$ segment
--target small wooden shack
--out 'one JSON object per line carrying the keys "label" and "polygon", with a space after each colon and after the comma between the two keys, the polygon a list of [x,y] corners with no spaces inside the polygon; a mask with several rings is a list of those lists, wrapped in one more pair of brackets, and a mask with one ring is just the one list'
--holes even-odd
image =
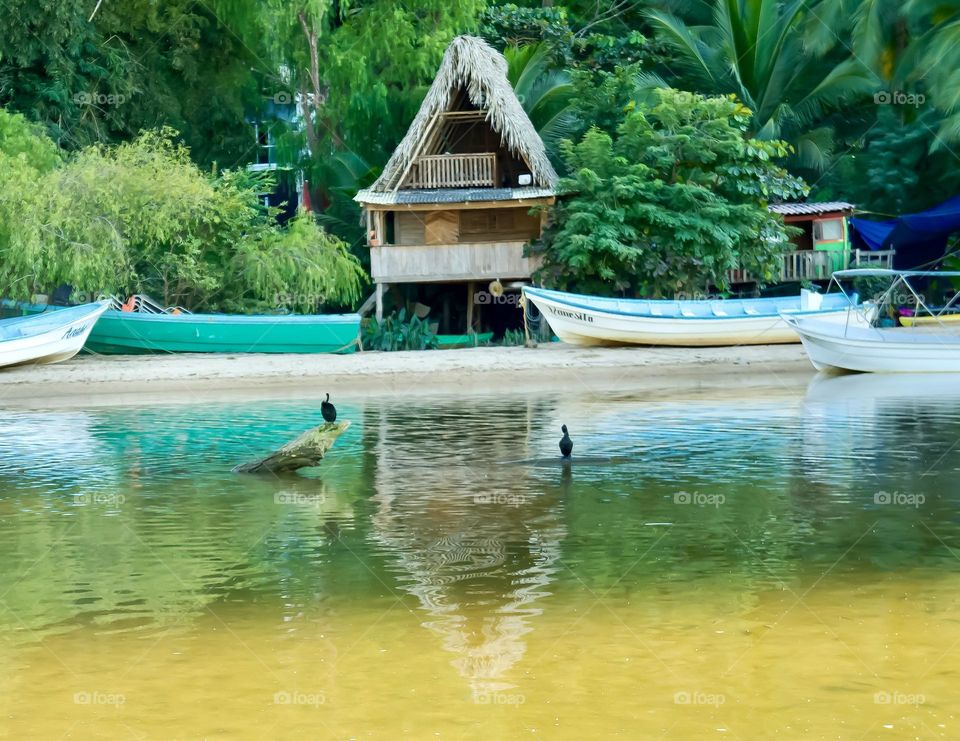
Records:
{"label": "small wooden shack", "polygon": [[[494,302],[491,296],[474,296],[478,288],[486,289],[491,281],[511,282],[528,281],[537,264],[523,254],[526,243],[541,236],[543,218],[530,209],[554,203],[557,175],[546,154],[545,147],[509,83],[506,58],[478,37],[456,37],[447,49],[436,76],[410,128],[373,185],[355,195],[364,210],[379,319],[384,311],[384,291],[391,286],[405,286],[404,299],[432,304],[449,300],[451,292],[466,300],[466,331],[474,331],[475,306]],[[443,284],[447,290],[438,292],[436,284]],[[433,291],[416,290],[433,285]]]}

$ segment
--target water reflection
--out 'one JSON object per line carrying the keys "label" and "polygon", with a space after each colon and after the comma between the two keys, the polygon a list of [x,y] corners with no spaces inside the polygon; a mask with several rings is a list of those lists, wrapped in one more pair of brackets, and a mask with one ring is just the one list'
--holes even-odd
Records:
{"label": "water reflection", "polygon": [[[366,415],[367,434],[375,439],[376,465],[370,538],[376,547],[392,555],[391,569],[401,590],[414,596],[427,616],[422,625],[439,636],[443,649],[455,655],[453,663],[477,699],[515,687],[515,669],[526,653],[525,637],[544,608],[537,603],[550,594],[550,585],[557,570],[566,531],[562,509],[570,488],[569,471],[552,486],[531,477],[523,468],[498,466],[498,457],[517,454],[533,429],[516,425],[516,415],[462,411],[446,446],[432,433],[438,429],[432,413],[427,424],[418,425],[402,410],[380,410]],[[472,442],[480,454],[471,460],[460,457]],[[515,434],[502,435],[504,424]]]}

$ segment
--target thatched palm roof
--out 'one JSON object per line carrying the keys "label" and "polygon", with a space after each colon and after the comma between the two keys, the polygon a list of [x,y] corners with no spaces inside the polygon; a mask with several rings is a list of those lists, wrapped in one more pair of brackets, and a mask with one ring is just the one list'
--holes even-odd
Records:
{"label": "thatched palm roof", "polygon": [[547,156],[544,145],[508,81],[506,59],[480,38],[460,35],[452,41],[446,50],[438,72],[422,104],[407,133],[394,152],[380,176],[367,192],[381,192],[395,190],[411,162],[417,156],[421,141],[428,132],[431,121],[438,115],[447,111],[457,90],[464,90],[471,104],[486,112],[486,120],[512,154],[521,158],[529,167],[535,185],[545,188],[554,188],[558,177]]}

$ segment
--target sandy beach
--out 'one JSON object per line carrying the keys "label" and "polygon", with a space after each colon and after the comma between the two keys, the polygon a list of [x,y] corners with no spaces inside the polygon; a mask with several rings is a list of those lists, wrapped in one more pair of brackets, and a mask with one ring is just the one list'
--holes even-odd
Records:
{"label": "sandy beach", "polygon": [[332,389],[382,394],[418,394],[496,391],[503,392],[562,387],[596,389],[658,389],[708,384],[734,388],[746,386],[796,386],[806,383],[814,373],[800,345],[784,345],[708,348],[583,348],[556,343],[531,349],[520,347],[494,347],[440,351],[380,353],[368,352],[345,355],[230,355],[80,356],[61,364],[12,368],[0,372],[0,405],[126,403],[185,392],[193,399],[231,394],[260,397],[319,394]]}

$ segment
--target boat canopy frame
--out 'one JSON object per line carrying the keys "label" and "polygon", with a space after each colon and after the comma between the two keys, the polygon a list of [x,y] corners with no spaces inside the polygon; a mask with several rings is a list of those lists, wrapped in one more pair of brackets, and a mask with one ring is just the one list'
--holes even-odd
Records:
{"label": "boat canopy frame", "polygon": [[[913,296],[915,316],[919,314],[921,308],[943,328],[949,329],[941,319],[949,310],[960,308],[960,289],[956,290],[948,302],[936,311],[929,307],[923,294],[917,291],[910,282],[911,278],[951,277],[960,278],[960,271],[931,271],[864,268],[836,271],[831,278],[831,284],[836,284],[838,288],[851,302],[851,306],[862,312],[865,317],[869,316],[867,311],[873,311],[875,317],[880,317],[883,307],[894,304],[892,300],[898,288],[903,287]],[[891,285],[879,298],[875,303],[866,301],[858,308],[844,288],[841,281],[868,277],[886,277],[893,278]],[[849,320],[845,326],[849,330]]]}

